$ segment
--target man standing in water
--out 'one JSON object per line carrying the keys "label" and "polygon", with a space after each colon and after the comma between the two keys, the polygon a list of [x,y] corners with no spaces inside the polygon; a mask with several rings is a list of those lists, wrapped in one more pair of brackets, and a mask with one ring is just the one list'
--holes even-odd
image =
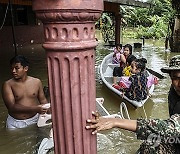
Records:
{"label": "man standing in water", "polygon": [[3,84],[2,91],[2,96],[5,104],[8,110],[8,115],[6,123],[6,127],[10,129],[21,128],[23,128],[29,126],[29,125],[37,123],[38,118],[39,114],[43,114],[47,112],[47,108],[43,108],[42,105],[47,103],[47,101],[44,95],[44,94],[41,81],[38,79],[27,75],[29,64],[28,60],[23,56],[19,55],[14,57],[10,60],[11,70],[13,77],[13,78],[7,81]]}
{"label": "man standing in water", "polygon": [[132,120],[116,118],[105,118],[101,117],[96,113],[92,113],[95,117],[95,119],[88,119],[86,122],[90,124],[86,126],[86,129],[93,129],[92,134],[96,134],[98,132],[103,130],[107,130],[113,128],[119,128],[124,129],[135,132],[137,136],[138,139],[144,140],[143,144],[141,145],[139,150],[138,153],[143,154],[157,154],[161,153],[172,154],[180,154],[180,138],[179,140],[180,134],[180,107],[179,109],[180,103],[180,55],[171,58],[170,62],[169,67],[165,67],[160,70],[165,73],[169,73],[172,83],[168,98],[169,106],[170,118],[166,120],[154,119],[142,119]]}

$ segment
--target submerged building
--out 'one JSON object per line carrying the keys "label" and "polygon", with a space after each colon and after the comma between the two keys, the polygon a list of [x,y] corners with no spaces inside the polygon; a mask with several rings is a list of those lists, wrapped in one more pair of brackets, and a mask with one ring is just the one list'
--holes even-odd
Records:
{"label": "submerged building", "polygon": [[[12,23],[14,26],[14,38],[17,45],[18,46],[16,47],[30,44],[35,43],[35,44],[44,42],[44,37],[43,26],[40,20],[37,19],[35,13],[32,9],[32,0],[1,0],[0,3],[0,45],[4,45],[13,46],[13,42]],[[136,1],[137,0],[104,0],[104,11],[106,12],[110,12],[114,13],[116,22],[116,28],[115,26],[116,36],[116,42],[120,42],[120,20],[121,16],[119,13],[119,5],[139,6],[140,7],[148,7],[151,5],[144,0],[144,1],[140,0]],[[11,2],[12,6],[12,8],[10,4],[8,3]],[[12,10],[12,16],[11,13],[11,8]]]}

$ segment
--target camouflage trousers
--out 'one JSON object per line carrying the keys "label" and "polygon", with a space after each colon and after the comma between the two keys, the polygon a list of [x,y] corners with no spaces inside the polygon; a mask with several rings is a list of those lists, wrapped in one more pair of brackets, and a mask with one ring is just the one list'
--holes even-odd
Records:
{"label": "camouflage trousers", "polygon": [[175,146],[172,144],[160,143],[157,147],[151,146],[153,145],[148,145],[148,143],[144,142],[140,145],[140,147],[137,152],[136,154],[177,154],[176,151]]}

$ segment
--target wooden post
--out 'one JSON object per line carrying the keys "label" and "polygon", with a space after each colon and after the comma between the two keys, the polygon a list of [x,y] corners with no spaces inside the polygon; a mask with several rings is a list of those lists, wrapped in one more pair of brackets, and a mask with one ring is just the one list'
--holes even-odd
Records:
{"label": "wooden post", "polygon": [[116,14],[115,17],[115,24],[116,22],[115,27],[115,44],[120,44],[120,38],[121,24],[121,15],[120,14]]}
{"label": "wooden post", "polygon": [[91,135],[91,132],[85,129],[87,119],[92,117],[91,112],[96,110],[95,101],[96,94],[95,81],[95,59],[94,48],[96,47],[97,43],[95,39],[95,23],[100,16],[103,9],[103,0],[33,0],[33,9],[36,13],[36,16],[43,22],[44,28],[45,41],[43,45],[46,51],[47,56],[50,93],[51,104],[52,108],[52,116],[55,147],[55,154],[97,154],[96,136]]}
{"label": "wooden post", "polygon": [[180,52],[180,15],[177,15],[175,19],[175,22],[173,36],[173,45],[171,49],[172,52]]}

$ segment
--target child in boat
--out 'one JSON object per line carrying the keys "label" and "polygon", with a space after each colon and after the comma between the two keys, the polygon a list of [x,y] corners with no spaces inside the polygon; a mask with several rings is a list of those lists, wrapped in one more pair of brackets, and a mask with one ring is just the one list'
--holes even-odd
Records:
{"label": "child in boat", "polygon": [[122,74],[124,68],[126,64],[126,60],[131,54],[132,56],[132,46],[130,44],[126,44],[123,48],[124,51],[123,54],[121,54],[120,58],[120,62],[118,67],[114,67],[113,72],[113,86],[115,85],[116,87],[117,83],[117,77],[119,77],[123,76],[123,72]]}
{"label": "child in boat", "polygon": [[120,58],[121,54],[123,54],[122,44],[117,44],[115,48],[114,47],[114,52],[112,62],[114,64],[119,64],[120,62]]}
{"label": "child in boat", "polygon": [[136,57],[133,55],[129,55],[126,60],[126,65],[124,69],[123,70],[123,76],[131,76],[132,75],[131,70],[131,66],[134,61],[135,63]]}
{"label": "child in boat", "polygon": [[[154,83],[155,85],[158,84],[158,80],[157,77],[156,77],[148,72],[146,69],[145,67],[144,72],[144,73],[148,80],[147,83],[148,90]],[[145,58],[141,58],[141,59],[145,64],[146,66],[147,60]]]}
{"label": "child in boat", "polygon": [[125,91],[125,97],[126,95],[129,99],[139,101],[146,99],[148,94],[147,80],[147,75],[145,70],[147,61],[145,58],[140,58],[142,59],[136,59],[132,66],[130,67],[132,67],[131,72],[132,72],[132,76],[129,77],[129,80],[131,83],[130,87]]}
{"label": "child in boat", "polygon": [[136,57],[133,55],[129,55],[127,59],[126,60],[126,65],[124,69],[123,70],[123,76],[121,76],[119,81],[118,85],[113,85],[113,87],[119,90],[124,90],[125,88],[129,88],[129,87],[131,83],[129,80],[129,77],[132,75],[131,70],[131,66],[134,61],[135,63]]}
{"label": "child in boat", "polygon": [[[124,68],[123,73],[124,76],[120,77],[118,85],[113,85],[113,87],[119,90],[124,91],[128,88],[130,87],[131,83],[129,80],[129,78],[132,74],[131,68],[135,66],[132,65],[136,65],[133,63],[135,63],[136,57],[132,55],[130,55],[127,59],[127,66]],[[155,78],[155,76],[151,74],[145,69],[144,72],[145,76],[146,76],[148,81],[147,82],[147,86],[149,90],[150,88],[154,83],[155,85],[158,84],[158,80],[156,76]],[[142,58],[142,60],[146,65],[147,61],[145,58]],[[130,66],[128,65],[131,64]]]}

